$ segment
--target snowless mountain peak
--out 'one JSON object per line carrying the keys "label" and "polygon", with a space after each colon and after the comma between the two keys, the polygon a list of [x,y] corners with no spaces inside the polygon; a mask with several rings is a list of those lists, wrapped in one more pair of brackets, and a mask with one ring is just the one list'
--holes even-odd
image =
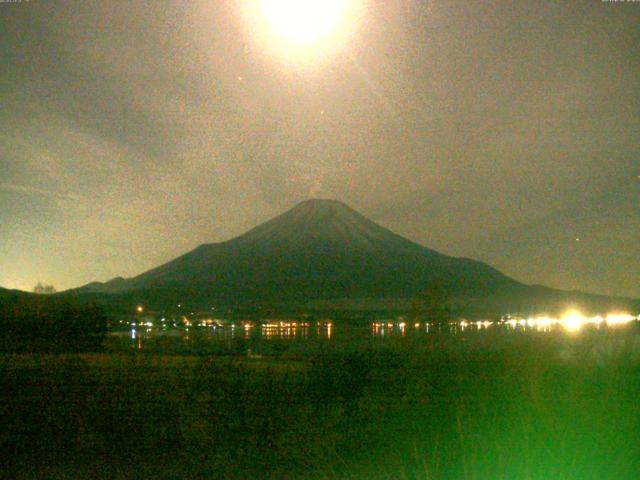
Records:
{"label": "snowless mountain peak", "polygon": [[349,246],[371,246],[376,243],[381,242],[397,241],[397,235],[371,221],[342,202],[336,200],[322,199],[312,199],[301,202],[291,209],[267,222],[250,230],[235,240],[245,243],[283,243],[290,244],[312,240],[329,242]]}

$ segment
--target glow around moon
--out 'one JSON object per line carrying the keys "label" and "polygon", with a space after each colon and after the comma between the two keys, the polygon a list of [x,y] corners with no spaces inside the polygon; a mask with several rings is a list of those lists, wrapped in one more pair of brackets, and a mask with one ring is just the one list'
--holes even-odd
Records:
{"label": "glow around moon", "polygon": [[362,12],[361,2],[354,0],[246,0],[244,9],[250,34],[256,46],[279,60],[301,66],[311,66],[319,64],[342,48],[347,42],[350,33],[355,29]]}

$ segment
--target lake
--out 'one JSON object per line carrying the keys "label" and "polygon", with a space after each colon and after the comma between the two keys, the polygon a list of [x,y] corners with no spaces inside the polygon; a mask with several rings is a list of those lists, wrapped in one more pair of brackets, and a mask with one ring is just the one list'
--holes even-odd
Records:
{"label": "lake", "polygon": [[392,344],[409,348],[428,344],[439,338],[455,338],[465,341],[487,341],[491,339],[525,335],[541,335],[558,340],[569,340],[586,335],[604,338],[615,336],[636,336],[639,332],[637,317],[627,314],[611,314],[605,317],[585,317],[570,313],[561,318],[542,317],[524,318],[506,318],[499,322],[483,321],[462,321],[441,323],[431,322],[410,322],[404,319],[379,319],[358,323],[328,320],[312,321],[291,320],[241,321],[229,322],[206,320],[191,322],[187,325],[162,321],[122,321],[126,326],[110,332],[106,344],[111,351],[124,351],[137,350],[161,353],[246,355],[250,357],[287,355],[292,356],[305,355],[325,348],[354,350]]}

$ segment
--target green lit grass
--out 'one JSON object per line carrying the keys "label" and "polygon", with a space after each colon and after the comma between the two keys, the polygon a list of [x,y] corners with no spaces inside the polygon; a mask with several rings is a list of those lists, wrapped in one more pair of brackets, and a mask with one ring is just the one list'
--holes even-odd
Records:
{"label": "green lit grass", "polygon": [[139,354],[23,355],[1,357],[2,417],[6,427],[0,430],[3,470],[11,478],[219,478],[488,479],[523,480],[572,479],[636,479],[640,470],[640,345],[636,332],[583,333],[575,336],[522,335],[472,335],[461,339],[447,336],[362,345],[328,344],[304,355],[253,360],[234,357]]}

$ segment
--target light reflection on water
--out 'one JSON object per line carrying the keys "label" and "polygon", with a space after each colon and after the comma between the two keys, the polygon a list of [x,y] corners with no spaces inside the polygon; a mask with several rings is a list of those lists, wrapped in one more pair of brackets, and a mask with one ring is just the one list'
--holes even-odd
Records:
{"label": "light reflection on water", "polygon": [[238,321],[234,323],[226,323],[219,321],[205,321],[173,325],[162,322],[156,325],[152,322],[121,322],[130,326],[130,330],[112,332],[110,336],[111,344],[117,348],[152,349],[167,351],[196,350],[204,352],[239,353],[257,351],[276,353],[283,348],[283,344],[298,345],[303,349],[305,345],[318,345],[338,339],[343,342],[366,341],[383,341],[408,337],[417,338],[442,334],[447,335],[465,335],[484,332],[543,333],[557,332],[568,335],[576,335],[582,330],[596,330],[615,329],[638,320],[635,316],[623,313],[612,313],[606,316],[586,317],[572,310],[557,318],[542,316],[526,318],[506,317],[497,322],[487,321],[428,322],[420,321],[408,322],[404,318],[372,321],[367,323],[354,324],[346,322],[336,325],[330,320],[317,321],[277,320],[260,322],[248,321]]}
{"label": "light reflection on water", "polygon": [[265,342],[321,342],[333,340],[333,322],[329,321],[300,322],[296,321],[279,321],[260,323],[246,321],[242,322],[224,324],[220,323],[190,323],[185,327],[179,324],[167,325],[161,323],[156,326],[149,322],[141,323],[127,322],[131,330],[112,331],[109,336],[111,345],[120,347],[128,345],[135,349],[141,349],[149,347],[164,349],[168,347],[179,345],[208,344],[224,351],[237,350],[256,343]]}

